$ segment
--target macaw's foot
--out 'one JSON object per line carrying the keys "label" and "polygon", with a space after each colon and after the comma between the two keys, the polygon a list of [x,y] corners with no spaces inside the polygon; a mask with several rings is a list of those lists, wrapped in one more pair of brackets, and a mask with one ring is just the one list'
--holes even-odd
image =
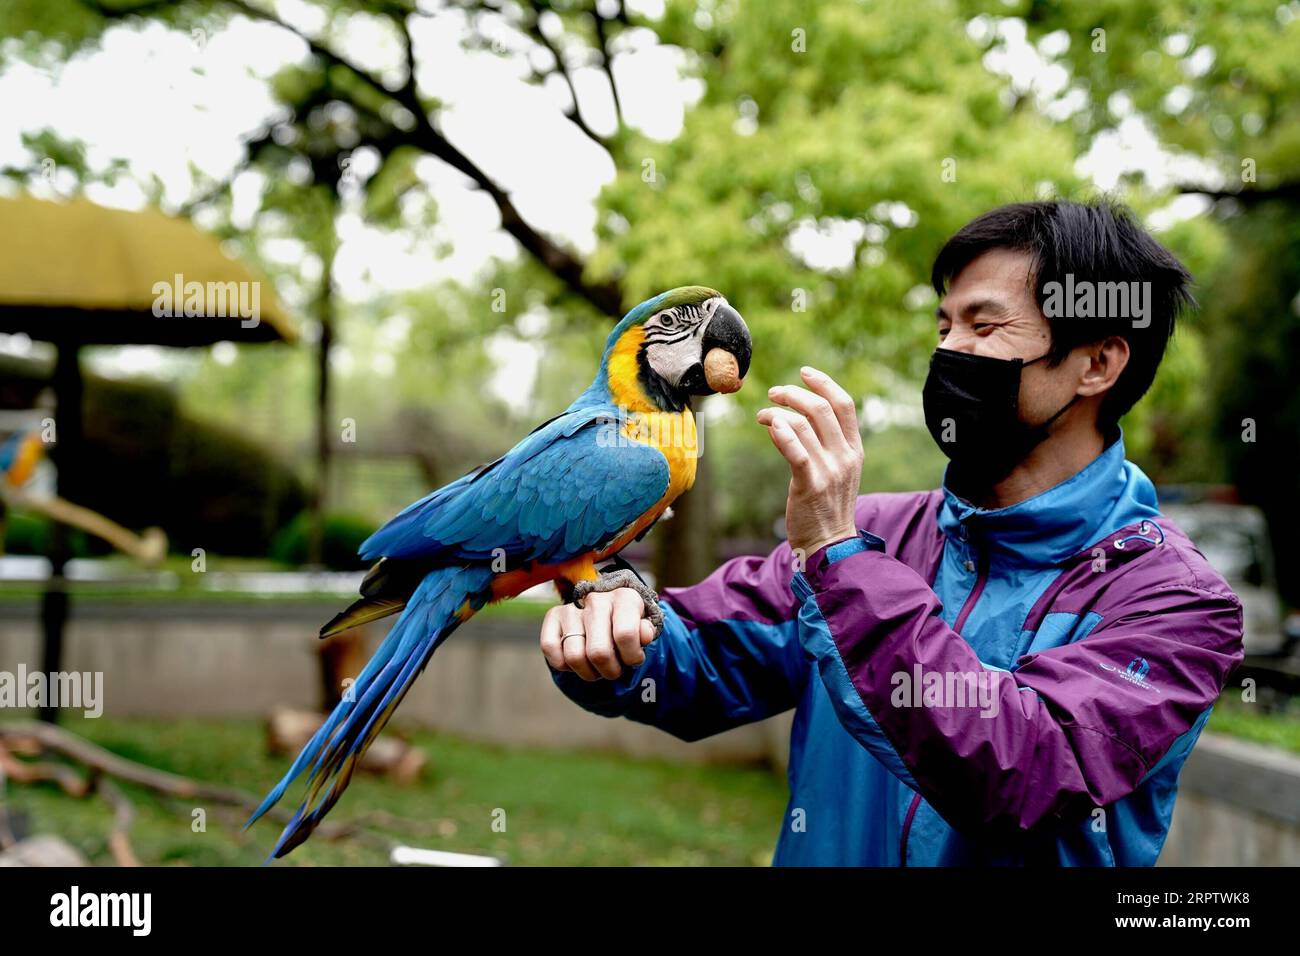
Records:
{"label": "macaw's foot", "polygon": [[601,573],[596,580],[585,580],[575,583],[573,591],[573,604],[582,609],[584,600],[590,593],[611,591],[621,588],[629,588],[637,592],[643,600],[646,618],[653,624],[657,638],[663,627],[663,613],[659,606],[657,593],[643,582],[633,570],[625,568],[606,573]]}

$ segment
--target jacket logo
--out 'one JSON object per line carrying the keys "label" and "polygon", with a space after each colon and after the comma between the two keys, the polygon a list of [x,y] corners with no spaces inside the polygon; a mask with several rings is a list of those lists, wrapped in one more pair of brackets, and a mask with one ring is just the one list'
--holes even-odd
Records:
{"label": "jacket logo", "polygon": [[1104,662],[1098,662],[1100,667],[1104,670],[1114,673],[1122,679],[1136,686],[1158,693],[1162,693],[1155,685],[1146,680],[1146,676],[1151,668],[1146,658],[1138,657],[1130,661],[1126,668],[1122,671],[1118,668]]}

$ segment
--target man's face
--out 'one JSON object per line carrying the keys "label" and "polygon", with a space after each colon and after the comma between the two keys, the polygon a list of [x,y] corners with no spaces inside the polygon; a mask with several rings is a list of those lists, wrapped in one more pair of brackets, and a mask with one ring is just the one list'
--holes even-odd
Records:
{"label": "man's face", "polygon": [[[940,349],[1002,359],[1019,358],[1027,362],[1044,355],[1051,347],[1050,325],[1037,305],[1029,279],[1032,257],[1024,251],[997,249],[979,255],[955,276],[936,313]],[[1044,421],[1073,397],[1078,386],[1076,363],[1069,360],[1055,368],[1043,361],[1022,370],[1019,402],[1020,420],[1032,424]]]}

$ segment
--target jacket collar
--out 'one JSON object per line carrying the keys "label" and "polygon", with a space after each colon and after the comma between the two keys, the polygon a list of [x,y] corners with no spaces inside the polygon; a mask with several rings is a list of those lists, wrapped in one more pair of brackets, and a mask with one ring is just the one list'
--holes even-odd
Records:
{"label": "jacket collar", "polygon": [[1020,503],[1001,509],[982,509],[951,492],[945,476],[938,521],[947,538],[997,551],[999,561],[1029,565],[1060,564],[1108,534],[1130,524],[1159,516],[1155,487],[1139,468],[1126,460],[1122,433],[1094,460],[1069,479]]}

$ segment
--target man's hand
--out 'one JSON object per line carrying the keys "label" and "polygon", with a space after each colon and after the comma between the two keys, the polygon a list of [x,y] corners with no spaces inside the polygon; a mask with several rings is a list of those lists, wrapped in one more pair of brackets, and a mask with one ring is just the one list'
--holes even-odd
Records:
{"label": "man's hand", "polygon": [[644,617],[645,605],[641,595],[631,588],[619,588],[609,592],[594,592],[583,598],[584,608],[580,609],[570,603],[551,608],[543,619],[540,641],[542,652],[551,668],[556,671],[572,671],[587,681],[619,678],[624,665],[636,667],[646,659],[642,648],[656,638],[654,625]]}
{"label": "man's hand", "polygon": [[779,406],[760,409],[757,420],[767,427],[773,443],[789,463],[792,473],[786,509],[786,528],[789,545],[805,559],[824,546],[857,535],[854,516],[864,458],[854,404],[849,394],[828,376],[807,366],[800,371],[807,388],[796,386],[776,386],[769,390],[769,399]]}

